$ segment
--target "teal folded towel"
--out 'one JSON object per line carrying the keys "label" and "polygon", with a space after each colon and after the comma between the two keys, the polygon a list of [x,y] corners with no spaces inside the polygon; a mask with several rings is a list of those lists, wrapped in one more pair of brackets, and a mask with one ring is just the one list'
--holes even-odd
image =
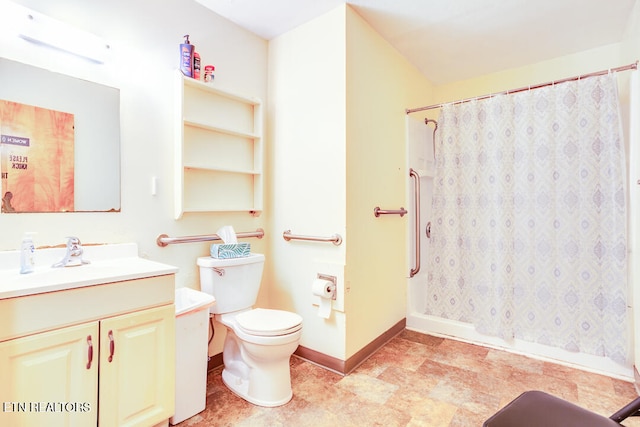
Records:
{"label": "teal folded towel", "polygon": [[211,257],[221,259],[227,259],[234,258],[245,257],[250,255],[250,243],[235,243],[233,244],[211,244],[210,251]]}

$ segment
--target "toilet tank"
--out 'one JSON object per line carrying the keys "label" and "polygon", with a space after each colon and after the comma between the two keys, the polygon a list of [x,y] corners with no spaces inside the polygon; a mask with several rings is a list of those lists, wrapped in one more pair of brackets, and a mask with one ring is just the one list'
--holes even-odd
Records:
{"label": "toilet tank", "polygon": [[199,257],[196,262],[199,267],[201,291],[214,296],[216,301],[214,305],[210,307],[210,312],[216,314],[227,313],[253,307],[256,301],[260,286],[262,273],[265,259],[263,254],[252,253],[246,257],[227,259],[219,259],[211,257]]}

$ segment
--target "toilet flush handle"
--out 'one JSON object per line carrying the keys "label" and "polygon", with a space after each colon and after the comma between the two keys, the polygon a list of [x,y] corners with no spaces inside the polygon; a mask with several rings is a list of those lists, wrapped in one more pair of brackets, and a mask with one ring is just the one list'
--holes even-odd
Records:
{"label": "toilet flush handle", "polygon": [[212,267],[212,268],[220,277],[224,276],[225,272],[226,271],[222,268]]}

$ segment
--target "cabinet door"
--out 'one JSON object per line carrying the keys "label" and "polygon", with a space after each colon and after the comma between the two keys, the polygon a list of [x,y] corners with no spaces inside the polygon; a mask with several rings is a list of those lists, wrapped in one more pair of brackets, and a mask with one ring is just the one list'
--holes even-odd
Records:
{"label": "cabinet door", "polygon": [[174,414],[175,375],[175,309],[174,304],[106,319],[100,322],[100,381],[99,390],[100,402],[99,427],[151,426],[169,418]]}
{"label": "cabinet door", "polygon": [[7,341],[0,343],[0,426],[48,426],[76,426],[80,427],[95,426],[97,422],[98,362],[98,322],[93,322]]}

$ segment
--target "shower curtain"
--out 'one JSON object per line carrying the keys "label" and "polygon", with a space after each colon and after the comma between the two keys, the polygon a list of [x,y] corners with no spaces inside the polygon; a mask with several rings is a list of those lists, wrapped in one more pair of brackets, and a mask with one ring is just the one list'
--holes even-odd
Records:
{"label": "shower curtain", "polygon": [[434,192],[426,314],[473,324],[479,332],[508,339],[514,338],[584,353],[608,357],[624,364],[628,353],[626,191],[625,155],[621,129],[615,76],[610,74],[487,99],[443,106],[439,122]]}

